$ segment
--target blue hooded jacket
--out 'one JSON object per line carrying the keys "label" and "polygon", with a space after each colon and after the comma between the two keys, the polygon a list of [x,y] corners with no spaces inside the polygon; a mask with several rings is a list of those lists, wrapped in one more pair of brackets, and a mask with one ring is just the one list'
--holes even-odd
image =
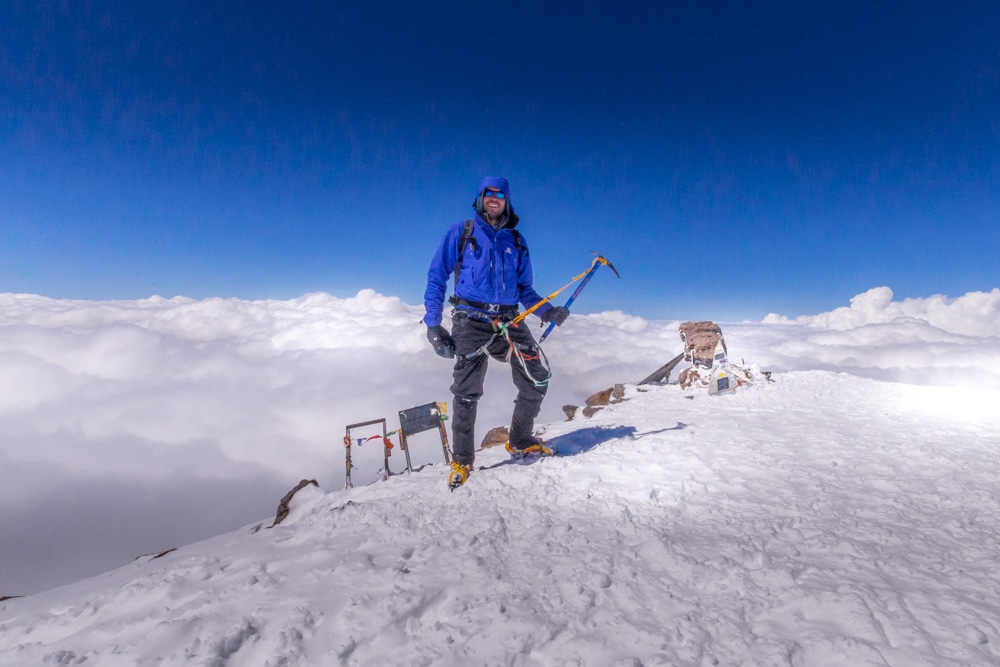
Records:
{"label": "blue hooded jacket", "polygon": [[[530,256],[522,235],[519,250],[513,231],[519,220],[512,207],[508,180],[502,178],[488,177],[481,182],[474,206],[477,215],[473,218],[473,237],[466,245],[455,290],[455,296],[468,301],[514,308],[519,303],[528,309],[543,299],[534,289]],[[424,299],[426,313],[423,321],[428,326],[436,326],[441,324],[448,282],[453,275],[458,258],[459,244],[464,228],[464,220],[451,226],[435,254],[428,271],[428,279]],[[500,190],[505,194],[507,205],[500,225],[497,231],[483,219],[482,194],[486,188]],[[534,312],[540,316],[552,306],[545,304]],[[458,307],[478,310],[464,305]]]}

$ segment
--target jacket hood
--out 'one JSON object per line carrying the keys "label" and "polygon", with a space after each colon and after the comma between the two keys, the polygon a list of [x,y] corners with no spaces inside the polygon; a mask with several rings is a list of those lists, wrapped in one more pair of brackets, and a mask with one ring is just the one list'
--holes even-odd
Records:
{"label": "jacket hood", "polygon": [[498,190],[504,193],[507,204],[501,219],[502,223],[500,227],[514,228],[520,220],[512,206],[509,183],[507,179],[500,177],[488,176],[483,178],[479,186],[477,196],[473,204],[474,209],[481,219],[486,220],[482,202],[484,190],[488,188]]}

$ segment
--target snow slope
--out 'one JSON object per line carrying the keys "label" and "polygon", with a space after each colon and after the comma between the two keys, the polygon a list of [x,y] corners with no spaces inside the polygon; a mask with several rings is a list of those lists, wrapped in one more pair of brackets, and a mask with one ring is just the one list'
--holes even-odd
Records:
{"label": "snow slope", "polygon": [[469,665],[743,665],[813,667],[994,665],[1000,663],[1000,505],[997,496],[1000,392],[895,384],[823,370],[776,374],[774,382],[721,397],[684,393],[676,385],[628,390],[629,400],[589,418],[550,424],[542,430],[559,455],[527,466],[506,463],[499,448],[482,451],[467,485],[449,494],[442,463],[353,490],[302,492],[288,520],[271,530],[255,525],[41,594],[0,603],[0,666],[51,664],[116,666]]}

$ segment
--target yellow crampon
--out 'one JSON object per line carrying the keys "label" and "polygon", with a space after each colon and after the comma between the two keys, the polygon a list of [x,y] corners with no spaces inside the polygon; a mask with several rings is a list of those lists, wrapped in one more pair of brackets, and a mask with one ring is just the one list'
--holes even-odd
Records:
{"label": "yellow crampon", "polygon": [[530,445],[522,450],[511,446],[509,442],[505,443],[505,449],[513,458],[521,458],[534,455],[543,456],[552,456],[553,452],[543,441],[539,440],[538,444]]}
{"label": "yellow crampon", "polygon": [[463,485],[467,478],[470,471],[470,466],[465,466],[461,465],[456,462],[452,462],[448,480],[449,489],[453,491]]}

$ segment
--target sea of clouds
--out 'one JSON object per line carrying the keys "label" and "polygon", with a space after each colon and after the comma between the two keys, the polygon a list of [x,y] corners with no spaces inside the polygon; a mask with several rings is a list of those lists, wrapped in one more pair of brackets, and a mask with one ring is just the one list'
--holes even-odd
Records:
{"label": "sea of clouds", "polygon": [[[346,425],[382,417],[395,430],[398,410],[434,401],[450,401],[450,362],[435,356],[426,340],[422,308],[365,289],[347,300],[318,293],[287,301],[163,298],[134,301],[70,301],[23,294],[0,294],[0,597],[34,592],[113,568],[140,554],[156,552],[233,529],[273,514],[280,497],[301,478],[315,478],[328,491],[344,486],[344,438]],[[941,296],[894,301],[890,288],[879,287],[852,298],[849,307],[793,319],[771,314],[761,322],[721,323],[731,357],[774,372],[825,369],[899,382],[1000,390],[1000,288],[952,298]],[[677,320],[644,320],[619,311],[573,316],[544,345],[555,374],[539,422],[562,420],[564,404],[581,404],[588,395],[618,382],[637,382],[681,351]],[[508,421],[514,395],[507,368],[494,363],[480,407],[478,434]],[[375,480],[383,458],[380,447],[355,447],[355,484]],[[415,437],[412,450],[414,465],[441,461],[441,449],[432,433]],[[389,462],[393,473],[404,469],[401,455]]]}

